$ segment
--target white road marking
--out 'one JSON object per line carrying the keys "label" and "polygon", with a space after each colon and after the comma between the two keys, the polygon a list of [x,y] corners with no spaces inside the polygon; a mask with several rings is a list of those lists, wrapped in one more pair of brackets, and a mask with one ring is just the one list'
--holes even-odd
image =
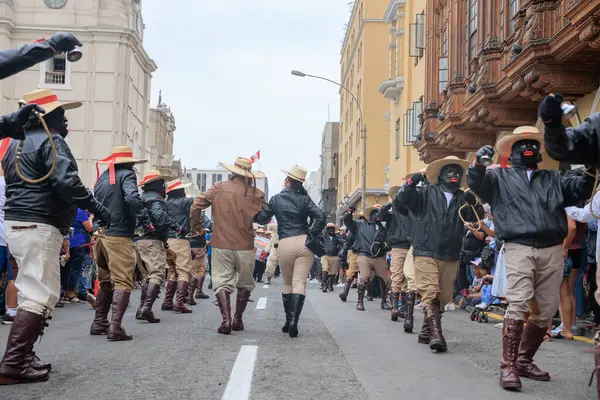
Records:
{"label": "white road marking", "polygon": [[265,297],[260,297],[257,303],[256,309],[265,309],[267,304],[267,298]]}
{"label": "white road marking", "polygon": [[271,286],[269,284],[265,284],[263,287],[263,289],[267,289]]}
{"label": "white road marking", "polygon": [[250,345],[243,345],[240,350],[237,357],[229,378],[222,400],[247,400],[250,398],[251,386],[256,359],[258,346]]}

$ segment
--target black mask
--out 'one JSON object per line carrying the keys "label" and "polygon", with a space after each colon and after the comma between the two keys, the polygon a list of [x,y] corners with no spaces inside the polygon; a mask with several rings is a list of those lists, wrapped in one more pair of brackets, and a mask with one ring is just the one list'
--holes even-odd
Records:
{"label": "black mask", "polygon": [[66,138],[68,131],[68,121],[65,116],[64,108],[60,107],[47,114],[43,117],[49,129],[57,133],[64,138]]}
{"label": "black mask", "polygon": [[166,198],[165,181],[161,179],[154,181],[144,185],[143,188],[144,191],[150,191],[158,193],[162,198]]}
{"label": "black mask", "polygon": [[525,140],[520,140],[513,144],[511,151],[510,161],[511,161],[514,168],[537,169],[538,163],[542,161],[540,150],[540,143],[536,140],[527,139]]}
{"label": "black mask", "polygon": [[463,168],[459,165],[455,164],[450,164],[445,166],[441,169],[440,174],[438,180],[444,191],[453,193],[460,189],[462,178],[464,172]]}
{"label": "black mask", "polygon": [[375,222],[375,218],[377,214],[377,212],[379,211],[375,210],[371,212],[370,216],[370,220],[371,222]]}
{"label": "black mask", "polygon": [[330,236],[334,236],[335,235],[335,231],[331,229],[329,229],[328,232]]}

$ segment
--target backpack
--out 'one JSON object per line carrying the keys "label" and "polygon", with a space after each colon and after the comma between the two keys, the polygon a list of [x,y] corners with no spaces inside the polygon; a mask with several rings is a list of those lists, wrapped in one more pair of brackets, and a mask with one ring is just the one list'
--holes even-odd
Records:
{"label": "backpack", "polygon": [[495,252],[494,248],[493,248],[488,245],[488,246],[484,247],[481,254],[481,261],[482,265],[490,270],[494,267],[495,261]]}

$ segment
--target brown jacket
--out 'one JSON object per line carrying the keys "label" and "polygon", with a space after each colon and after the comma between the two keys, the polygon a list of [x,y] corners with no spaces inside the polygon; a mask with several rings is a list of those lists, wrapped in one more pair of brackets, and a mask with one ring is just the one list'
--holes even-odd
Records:
{"label": "brown jacket", "polygon": [[242,177],[235,177],[228,181],[218,182],[205,192],[196,197],[191,208],[191,223],[192,231],[201,231],[201,211],[212,206],[213,231],[210,244],[215,248],[237,250],[254,250],[254,237],[253,224],[254,218],[266,204],[263,192],[259,189],[247,186]]}

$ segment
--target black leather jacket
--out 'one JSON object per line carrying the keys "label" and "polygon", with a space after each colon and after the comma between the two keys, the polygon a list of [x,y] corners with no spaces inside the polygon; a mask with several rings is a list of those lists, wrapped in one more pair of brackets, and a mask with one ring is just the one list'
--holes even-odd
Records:
{"label": "black leather jacket", "polygon": [[[15,159],[19,141],[12,139],[2,161],[2,165],[5,172],[6,188],[5,221],[18,221],[37,222],[51,225],[59,229],[63,235],[67,234],[74,221],[78,208],[95,213],[101,206],[91,193],[83,184],[79,178],[77,164],[65,140],[59,134],[52,134],[56,149],[56,167],[52,175],[44,182],[37,184],[30,184],[23,181],[17,176],[15,168]],[[40,178],[50,170],[53,161],[53,157],[49,140],[44,130],[40,126],[27,131],[20,160],[20,169],[23,175],[30,179]]]}
{"label": "black leather jacket", "polygon": [[[429,257],[446,261],[459,261],[463,237],[466,229],[458,214],[458,209],[465,204],[465,193],[461,190],[457,191],[448,206],[447,198],[440,184],[429,185],[418,189],[406,183],[401,188],[394,201],[395,206],[404,206],[410,210],[415,218],[413,238],[413,251],[415,256]],[[469,206],[463,209],[463,215],[467,221],[474,222],[475,216]],[[479,203],[476,208],[479,217],[482,218],[484,214],[483,208]]]}
{"label": "black leather jacket", "polygon": [[565,207],[573,206],[590,197],[594,182],[594,178],[585,174],[581,176],[565,175],[555,170],[534,170],[529,181],[526,169],[514,168],[499,168],[488,170],[482,166],[476,165],[470,167],[467,174],[469,186],[480,198],[491,206],[494,218],[494,227],[497,238],[508,243],[512,242],[536,248],[545,248],[561,244],[566,236],[568,229],[565,213]]}
{"label": "black leather jacket", "polygon": [[[277,219],[279,239],[281,240],[290,237],[308,234],[310,232],[312,236],[316,238],[321,232],[325,226],[326,222],[325,214],[316,205],[305,191],[294,190],[287,188],[278,194],[272,197],[265,209],[260,212],[255,218],[256,222],[262,225],[267,224],[274,215]],[[312,225],[309,229],[308,218],[312,219]]]}
{"label": "black leather jacket", "polygon": [[324,240],[325,256],[337,256],[339,255],[343,245],[343,240],[340,235],[335,234],[332,238],[326,231],[324,234]]}
{"label": "black leather jacket", "polygon": [[[138,225],[147,225],[150,221],[145,205],[140,196],[137,186],[137,179],[135,173],[132,169],[115,165],[115,184],[111,186],[110,182],[109,171],[107,170],[102,173],[95,184],[94,191],[95,197],[106,207],[111,210],[112,220],[110,227],[103,229],[106,236],[133,237],[135,230]],[[99,221],[96,217],[94,220],[95,226]]]}
{"label": "black leather jacket", "polygon": [[170,216],[166,202],[162,196],[158,193],[153,191],[146,190],[142,192],[141,197],[147,208],[151,220],[154,227],[154,231],[135,239],[140,240],[159,240],[166,243],[169,237],[170,228],[176,231],[180,229],[180,225]]}
{"label": "black leather jacket", "polygon": [[372,245],[376,240],[379,229],[383,229],[380,223],[375,221],[368,221],[364,219],[356,220],[353,219],[352,214],[346,214],[343,220],[348,229],[351,233],[353,238],[353,244],[352,248],[353,252],[358,252],[358,256],[366,256],[371,257],[371,249]]}
{"label": "black leather jacket", "polygon": [[[28,44],[16,49],[11,49],[0,51],[0,79],[4,79],[28,68],[34,65],[53,57],[54,53],[48,42],[44,41],[39,43]],[[10,125],[5,122],[4,118],[0,117],[0,139],[6,138],[9,134]]]}
{"label": "black leather jacket", "polygon": [[586,118],[584,122],[577,127],[571,128],[566,128],[562,125],[558,127],[545,127],[544,132],[544,137],[545,147],[549,155],[555,160],[568,162],[574,164],[600,165],[600,113],[595,113]]}
{"label": "black leather jacket", "polygon": [[169,214],[173,220],[177,223],[177,225],[182,227],[181,233],[177,229],[177,227],[171,226],[168,236],[170,238],[180,238],[179,233],[184,236],[190,232],[190,211],[194,199],[190,197],[175,197],[169,196],[166,201]]}
{"label": "black leather jacket", "polygon": [[386,229],[388,234],[387,238],[389,245],[393,248],[409,249],[412,245],[413,221],[408,210],[404,207],[393,208],[393,203],[390,202],[382,207],[376,217],[378,219],[383,222],[386,222]]}
{"label": "black leather jacket", "polygon": [[[202,231],[200,236],[195,237],[190,239],[190,244],[192,248],[202,248],[206,247],[206,236],[205,231]],[[210,231],[212,230],[212,223],[210,219],[204,213],[202,216],[202,227],[207,230]]]}

